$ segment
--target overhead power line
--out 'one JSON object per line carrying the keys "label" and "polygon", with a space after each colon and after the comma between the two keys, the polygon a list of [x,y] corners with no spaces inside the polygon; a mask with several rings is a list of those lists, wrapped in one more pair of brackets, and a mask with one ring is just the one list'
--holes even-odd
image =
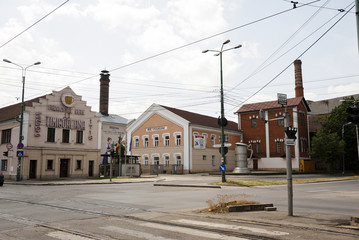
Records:
{"label": "overhead power line", "polygon": [[[351,9],[352,9],[355,7],[355,3],[353,6],[349,8],[349,11],[346,12],[328,29],[315,41],[304,51],[295,59],[299,59],[300,58],[312,48],[317,43],[335,26],[349,13]],[[239,105],[237,105],[237,108],[241,105],[249,100],[256,95],[271,83],[287,70],[290,66],[291,67],[294,61],[293,61],[289,64],[280,72],[273,78],[258,90],[253,94],[245,100]],[[231,111],[232,112],[235,108],[232,108]]]}
{"label": "overhead power line", "polygon": [[37,21],[15,36],[0,46],[0,48],[1,48],[9,43],[18,37],[22,34],[27,31],[34,26],[50,15],[54,12],[60,8],[68,2],[70,1],[68,0],[67,0],[53,10]]}

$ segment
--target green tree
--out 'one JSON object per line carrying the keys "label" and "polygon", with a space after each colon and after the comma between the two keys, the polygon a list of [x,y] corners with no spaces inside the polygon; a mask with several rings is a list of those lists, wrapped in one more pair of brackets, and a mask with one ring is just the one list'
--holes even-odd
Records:
{"label": "green tree", "polygon": [[[342,169],[342,158],[344,155],[346,168],[348,170],[358,170],[359,164],[357,151],[356,132],[355,126],[351,125],[346,125],[343,133],[343,126],[348,123],[347,121],[348,113],[345,111],[348,107],[353,105],[354,99],[355,98],[351,97],[344,100],[342,104],[334,108],[329,116],[324,117],[320,119],[323,129],[317,132],[315,137],[312,140],[312,148],[311,155],[316,158],[324,161],[330,164],[331,171],[335,170],[335,165],[338,169]],[[333,154],[333,157],[329,157],[327,153]],[[333,148],[341,153],[333,152]],[[343,147],[343,151],[341,151],[341,147]],[[337,142],[335,147],[335,141]],[[321,157],[318,155],[324,155]]]}
{"label": "green tree", "polygon": [[345,142],[339,137],[337,133],[333,133],[327,132],[323,129],[317,131],[316,136],[312,140],[312,149],[310,153],[312,157],[325,162],[329,165],[329,170],[332,172],[336,170],[338,163],[340,159],[344,152]]}

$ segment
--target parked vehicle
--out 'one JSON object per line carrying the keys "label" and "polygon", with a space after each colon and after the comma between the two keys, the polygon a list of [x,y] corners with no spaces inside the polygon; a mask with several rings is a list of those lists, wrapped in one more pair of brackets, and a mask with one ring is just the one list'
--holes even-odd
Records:
{"label": "parked vehicle", "polygon": [[4,180],[4,176],[0,171],[0,186],[3,186]]}

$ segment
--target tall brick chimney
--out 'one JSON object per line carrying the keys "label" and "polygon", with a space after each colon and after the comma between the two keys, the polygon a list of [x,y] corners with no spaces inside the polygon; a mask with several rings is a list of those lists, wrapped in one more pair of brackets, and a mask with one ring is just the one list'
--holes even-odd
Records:
{"label": "tall brick chimney", "polygon": [[108,115],[108,111],[109,95],[109,81],[110,83],[109,75],[110,77],[109,71],[105,70],[102,70],[100,76],[100,104],[99,109],[100,113],[104,115]]}
{"label": "tall brick chimney", "polygon": [[303,85],[302,76],[302,71],[301,67],[302,63],[301,60],[298,59],[294,61],[295,75],[295,96],[298,97],[304,97]]}

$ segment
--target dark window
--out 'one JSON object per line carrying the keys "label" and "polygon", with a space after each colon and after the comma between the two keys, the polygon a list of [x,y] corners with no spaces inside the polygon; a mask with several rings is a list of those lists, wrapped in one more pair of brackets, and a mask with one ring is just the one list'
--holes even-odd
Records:
{"label": "dark window", "polygon": [[305,114],[304,113],[300,113],[299,116],[300,125],[303,126],[305,126]]}
{"label": "dark window", "polygon": [[203,155],[203,160],[206,160],[206,155]]}
{"label": "dark window", "polygon": [[83,143],[83,131],[79,130],[77,130],[76,135],[76,143],[80,144]]}
{"label": "dark window", "polygon": [[278,123],[278,126],[284,126],[284,119],[279,119],[277,123]]}
{"label": "dark window", "polygon": [[79,170],[80,170],[82,166],[80,165],[82,165],[82,161],[81,160],[77,160],[76,163],[76,169]]}
{"label": "dark window", "polygon": [[[229,135],[225,134],[224,137],[224,142],[229,142]],[[221,135],[219,135],[219,141],[221,144]]]}
{"label": "dark window", "polygon": [[2,134],[1,141],[2,144],[10,143],[11,139],[11,129],[4,129],[6,130],[2,130]]}
{"label": "dark window", "polygon": [[260,143],[257,142],[256,145],[256,153],[259,154],[260,152]]}
{"label": "dark window", "polygon": [[257,128],[257,119],[256,118],[252,118],[251,121],[251,127],[253,128]]}
{"label": "dark window", "polygon": [[68,129],[63,129],[62,142],[63,143],[69,143],[70,141],[69,142],[70,138],[70,130]]}
{"label": "dark window", "polygon": [[48,128],[47,135],[47,142],[55,142],[55,128]]}
{"label": "dark window", "polygon": [[7,160],[1,160],[1,169],[0,170],[3,171],[7,171]]}
{"label": "dark window", "polygon": [[281,142],[276,142],[276,149],[277,153],[281,153]]}
{"label": "dark window", "polygon": [[47,170],[53,170],[53,160],[47,160]]}

